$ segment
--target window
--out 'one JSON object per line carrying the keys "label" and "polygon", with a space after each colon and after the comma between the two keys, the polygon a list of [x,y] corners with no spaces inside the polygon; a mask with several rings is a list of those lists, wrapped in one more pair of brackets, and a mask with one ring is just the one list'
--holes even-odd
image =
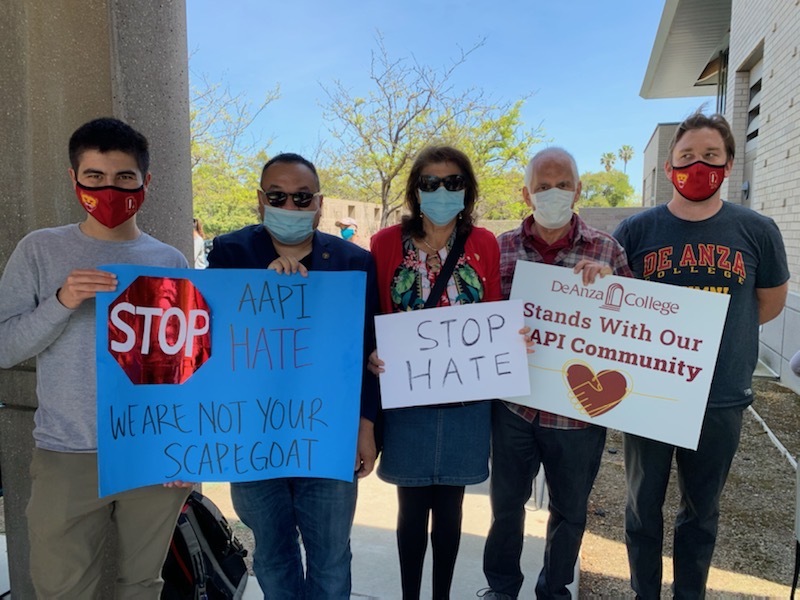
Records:
{"label": "window", "polygon": [[749,97],[746,134],[745,153],[753,152],[757,147],[760,123],[760,107],[762,95],[762,61],[758,61],[750,70],[749,83]]}
{"label": "window", "polygon": [[716,112],[719,114],[724,114],[726,108],[727,90],[728,64],[729,50],[726,48],[725,50],[720,52],[719,60],[720,64],[718,75]]}

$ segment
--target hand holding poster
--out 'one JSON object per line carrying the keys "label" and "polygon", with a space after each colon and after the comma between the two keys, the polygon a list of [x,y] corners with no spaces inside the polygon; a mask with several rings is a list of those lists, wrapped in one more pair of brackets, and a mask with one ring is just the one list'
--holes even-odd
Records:
{"label": "hand holding poster", "polygon": [[[360,406],[363,353],[365,274],[360,272],[310,273],[308,277],[281,275],[265,270],[186,270],[114,265],[105,269],[118,274],[118,291],[97,295],[98,457],[101,496],[149,484],[171,481],[245,481],[292,476],[325,477],[352,481]],[[331,297],[337,298],[336,311],[331,311]]]}
{"label": "hand holding poster", "polygon": [[510,297],[522,300],[527,324],[532,328],[537,349],[529,358],[531,394],[527,399],[507,398],[513,402],[688,448],[696,448],[715,365],[729,300],[726,295],[608,275],[587,288],[571,269],[518,260]]}
{"label": "hand holding poster", "polygon": [[473,304],[396,313],[375,317],[378,355],[385,364],[380,380],[382,405],[385,409],[490,399],[502,396],[527,395],[530,391],[527,373],[526,346],[519,330],[524,326],[521,302],[506,301]]}

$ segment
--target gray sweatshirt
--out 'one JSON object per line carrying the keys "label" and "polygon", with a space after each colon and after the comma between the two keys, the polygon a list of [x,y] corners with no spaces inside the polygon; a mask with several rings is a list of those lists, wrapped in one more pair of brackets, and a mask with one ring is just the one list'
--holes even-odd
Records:
{"label": "gray sweatshirt", "polygon": [[36,356],[38,409],[35,414],[34,438],[37,447],[59,452],[96,452],[97,442],[96,416],[95,319],[95,299],[84,301],[77,310],[66,309],[57,299],[56,293],[73,269],[91,269],[104,264],[136,264],[180,268],[188,267],[185,257],[178,250],[142,233],[136,240],[120,242],[102,241],[86,236],[76,224],[34,231],[21,240],[12,254],[0,279],[0,367],[9,368],[28,358]]}

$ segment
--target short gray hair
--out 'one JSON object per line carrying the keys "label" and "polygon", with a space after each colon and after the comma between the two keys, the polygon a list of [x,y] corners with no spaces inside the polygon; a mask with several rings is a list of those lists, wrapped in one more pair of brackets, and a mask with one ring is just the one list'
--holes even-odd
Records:
{"label": "short gray hair", "polygon": [[524,185],[530,191],[536,162],[544,158],[553,157],[557,157],[566,158],[570,161],[575,181],[574,182],[576,186],[580,180],[576,161],[572,154],[560,147],[549,147],[538,152],[528,163],[525,169],[524,178]]}

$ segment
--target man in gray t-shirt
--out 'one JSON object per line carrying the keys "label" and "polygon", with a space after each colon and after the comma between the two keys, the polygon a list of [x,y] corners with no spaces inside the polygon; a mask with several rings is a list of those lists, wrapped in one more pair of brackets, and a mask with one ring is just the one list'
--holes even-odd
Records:
{"label": "man in gray t-shirt", "polygon": [[32,579],[38,598],[96,598],[108,528],[116,527],[118,540],[116,598],[158,598],[162,583],[160,573],[179,512],[189,491],[181,483],[141,488],[98,499],[94,299],[97,292],[116,290],[116,275],[96,269],[98,265],[120,263],[182,268],[188,263],[177,250],[138,230],[135,217],[150,183],[148,141],[141,134],[117,119],[96,119],[75,130],[69,142],[70,174],[77,198],[88,214],[82,223],[34,231],[21,240],[13,252],[0,279],[0,367],[8,368],[36,356],[38,408],[35,417],[31,496],[27,509]]}
{"label": "man in gray t-shirt", "polygon": [[752,401],[751,379],[758,357],[758,326],[776,317],[784,307],[789,277],[786,254],[780,232],[773,220],[720,198],[720,185],[730,171],[736,146],[729,125],[721,115],[706,116],[699,112],[686,119],[676,131],[664,171],[675,187],[670,202],[624,220],[614,234],[626,251],[631,269],[638,278],[730,295],[730,302],[697,450],[691,451],[626,433],[625,438],[625,468],[628,487],[625,526],[632,589],[643,599],[659,599],[661,591],[663,526],[662,510],[674,454],[676,461],[681,500],[674,530],[674,598],[703,598],[716,538],[720,497],[739,441],[743,411]]}

